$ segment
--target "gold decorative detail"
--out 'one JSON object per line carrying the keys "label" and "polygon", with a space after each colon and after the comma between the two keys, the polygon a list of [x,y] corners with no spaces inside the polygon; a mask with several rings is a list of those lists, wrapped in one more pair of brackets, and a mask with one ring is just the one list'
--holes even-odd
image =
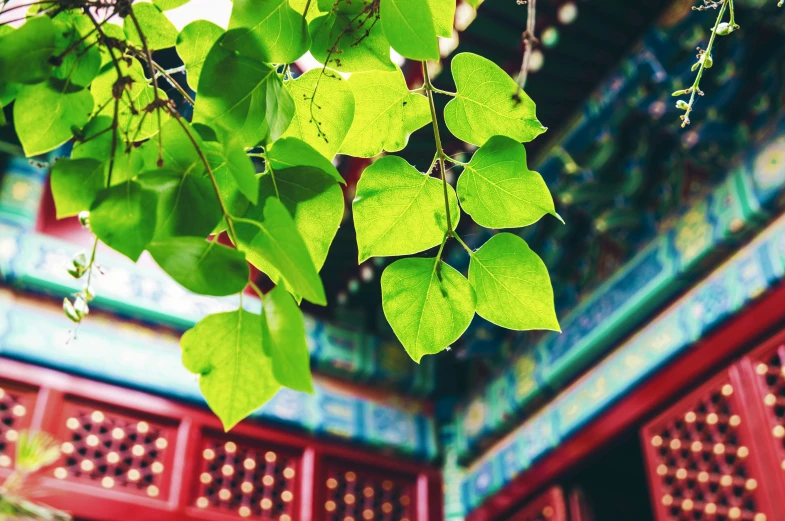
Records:
{"label": "gold decorative detail", "polygon": [[325,507],[326,511],[331,512],[335,510],[336,506],[335,502],[331,501],[327,501],[325,504]]}
{"label": "gold decorative detail", "polygon": [[241,484],[241,489],[243,493],[250,494],[253,490],[253,486],[251,482],[246,481]]}
{"label": "gold decorative detail", "polygon": [[155,444],[156,448],[160,450],[164,450],[168,446],[168,442],[165,438],[161,437],[156,440]]}
{"label": "gold decorative detail", "polygon": [[20,404],[16,404],[12,409],[12,413],[14,416],[21,417],[25,416],[26,412],[27,412],[25,407]]}
{"label": "gold decorative detail", "polygon": [[697,417],[696,413],[692,411],[689,412],[685,414],[685,421],[688,423],[693,423],[696,421]]}
{"label": "gold decorative detail", "polygon": [[749,479],[748,479],[745,485],[746,489],[751,491],[756,489],[758,485],[756,480],[751,478]]}
{"label": "gold decorative detail", "polygon": [[363,518],[368,521],[374,518],[374,514],[373,510],[369,509],[367,509],[363,511]]}
{"label": "gold decorative detail", "polygon": [[711,413],[707,415],[706,420],[709,425],[714,425],[714,424],[718,423],[718,415],[715,413]]}
{"label": "gold decorative detail", "polygon": [[701,471],[698,475],[698,481],[702,483],[704,483],[708,482],[710,477],[707,471]]}
{"label": "gold decorative detail", "polygon": [[156,497],[158,496],[160,492],[158,487],[154,485],[151,485],[147,487],[147,492],[148,496],[152,497]]}
{"label": "gold decorative detail", "polygon": [[344,497],[344,502],[349,505],[350,505],[354,504],[355,500],[355,496],[352,494],[346,494]]}
{"label": "gold decorative detail", "polygon": [[85,440],[86,444],[91,447],[97,447],[100,442],[98,436],[92,434],[87,436]]}
{"label": "gold decorative detail", "polygon": [[242,517],[248,517],[251,515],[251,511],[249,507],[245,506],[241,506],[238,511],[238,514]]}
{"label": "gold decorative detail", "polygon": [[662,497],[662,504],[666,506],[670,506],[673,502],[673,498],[671,495],[667,495],[666,493],[666,495]]}
{"label": "gold decorative detail", "polygon": [[782,425],[779,425],[775,426],[772,432],[773,432],[774,437],[778,438],[782,438],[785,437],[785,429]]}
{"label": "gold decorative detail", "polygon": [[248,470],[253,470],[256,466],[256,461],[250,458],[246,458],[243,463],[244,468]]}
{"label": "gold decorative detail", "polygon": [[687,470],[683,468],[681,468],[677,470],[676,475],[677,479],[684,480],[682,479],[686,479],[687,475]]}
{"label": "gold decorative detail", "polygon": [[733,391],[733,388],[731,384],[725,384],[722,388],[721,392],[723,396],[728,396],[732,395]]}
{"label": "gold decorative detail", "polygon": [[224,466],[223,464],[221,471],[224,476],[231,476],[234,474],[234,470],[233,466],[229,464],[225,464]]}
{"label": "gold decorative detail", "polygon": [[725,448],[724,444],[721,443],[717,443],[714,447],[713,452],[717,455],[721,455],[725,453]]}
{"label": "gold decorative detail", "polygon": [[386,491],[390,491],[393,487],[393,483],[389,480],[385,480],[382,484],[382,488]]}
{"label": "gold decorative detail", "polygon": [[293,499],[293,495],[292,492],[288,491],[283,491],[281,494],[281,499],[285,502],[289,502]]}
{"label": "gold decorative detail", "polygon": [[154,474],[159,474],[163,472],[164,468],[163,464],[159,462],[155,462],[151,464],[151,469]]}
{"label": "gold decorative detail", "polygon": [[125,437],[125,433],[122,428],[116,427],[112,430],[112,437],[117,440],[121,440]]}
{"label": "gold decorative detail", "polygon": [[766,521],[767,517],[764,513],[756,513],[753,519],[753,521]]}
{"label": "gold decorative detail", "polygon": [[739,519],[741,516],[741,512],[740,508],[736,507],[733,507],[729,509],[728,514],[729,518],[734,519]]}
{"label": "gold decorative detail", "polygon": [[231,495],[231,491],[225,488],[221,489],[220,488],[218,495],[220,500],[226,501],[230,499],[232,494]]}
{"label": "gold decorative detail", "polygon": [[363,491],[364,496],[367,498],[369,498],[373,496],[374,494],[374,489],[371,487],[365,487]]}
{"label": "gold decorative detail", "polygon": [[265,459],[268,463],[272,463],[276,461],[277,457],[275,453],[271,451],[267,451],[265,455]]}
{"label": "gold decorative detail", "polygon": [[229,441],[225,443],[224,448],[226,452],[231,454],[232,453],[236,452],[237,448],[236,444],[233,442]]}
{"label": "gold decorative detail", "polygon": [[295,474],[295,470],[290,467],[286,467],[283,472],[283,476],[288,479],[289,479],[293,478]]}
{"label": "gold decorative detail", "polygon": [[[291,521],[291,517],[290,516],[286,514],[282,514],[279,518],[279,521]],[[349,521],[353,521],[353,519],[349,518],[348,519]]]}
{"label": "gold decorative detail", "polygon": [[65,479],[68,475],[68,473],[66,469],[62,467],[59,467],[54,470],[54,476],[58,479]]}
{"label": "gold decorative detail", "polygon": [[653,446],[658,447],[662,445],[663,441],[662,437],[658,435],[657,435],[652,438],[651,442]]}
{"label": "gold decorative detail", "polygon": [[684,511],[690,511],[693,509],[694,505],[693,501],[690,499],[684,499],[681,506]]}
{"label": "gold decorative detail", "polygon": [[732,427],[736,427],[740,425],[741,424],[741,420],[740,416],[736,415],[732,415],[729,419],[729,423]]}
{"label": "gold decorative detail", "polygon": [[101,423],[104,421],[105,417],[103,413],[100,411],[96,410],[91,413],[91,420],[95,423]]}
{"label": "gold decorative detail", "polygon": [[265,498],[260,501],[260,505],[262,509],[267,510],[271,509],[272,507],[272,502],[269,498]]}
{"label": "gold decorative detail", "polygon": [[348,471],[350,472],[346,472],[345,477],[346,481],[350,482],[354,482],[356,478],[356,476],[354,472]]}
{"label": "gold decorative detail", "polygon": [[141,477],[141,473],[136,469],[130,469],[127,474],[129,480],[132,481],[138,481]]}
{"label": "gold decorative detail", "polygon": [[678,439],[672,439],[670,443],[670,448],[673,450],[677,450],[681,448],[681,441]]}
{"label": "gold decorative detail", "polygon": [[140,444],[137,444],[132,447],[132,454],[137,457],[141,457],[145,455],[145,451],[144,447]]}
{"label": "gold decorative detail", "polygon": [[704,512],[707,514],[711,515],[716,513],[717,509],[717,507],[715,503],[707,503],[704,508]]}
{"label": "gold decorative detail", "polygon": [[732,476],[728,475],[723,475],[720,480],[720,484],[725,487],[731,486],[733,482],[733,480]]}
{"label": "gold decorative detail", "polygon": [[75,430],[79,428],[80,427],[80,423],[78,419],[74,418],[71,418],[67,419],[66,424],[67,428],[71,430]]}
{"label": "gold decorative detail", "polygon": [[91,472],[95,469],[95,464],[90,460],[86,459],[81,462],[80,467],[84,472]]}
{"label": "gold decorative detail", "polygon": [[775,395],[773,394],[767,394],[764,398],[764,403],[765,405],[770,407],[776,405],[777,400]]}
{"label": "gold decorative detail", "polygon": [[204,484],[208,484],[212,482],[212,478],[211,474],[207,472],[203,472],[200,476],[200,481]]}
{"label": "gold decorative detail", "polygon": [[17,441],[18,437],[18,432],[12,429],[7,431],[5,436],[6,438],[9,442],[13,442]]}
{"label": "gold decorative detail", "polygon": [[197,499],[196,504],[197,507],[203,509],[208,507],[209,505],[209,500],[205,497],[201,497]]}
{"label": "gold decorative detail", "polygon": [[756,372],[757,374],[762,376],[767,374],[768,370],[768,366],[764,363],[759,363],[756,367]]}
{"label": "gold decorative detail", "polygon": [[554,512],[552,507],[550,506],[546,506],[543,510],[542,512],[544,517],[549,518],[551,518],[552,517]]}
{"label": "gold decorative detail", "polygon": [[392,504],[388,502],[384,502],[386,503],[383,503],[382,508],[383,513],[390,513],[392,510]]}
{"label": "gold decorative detail", "polygon": [[274,478],[270,475],[265,475],[262,480],[263,484],[266,486],[272,486],[274,482]]}
{"label": "gold decorative detail", "polygon": [[75,449],[72,443],[68,442],[64,442],[61,446],[61,452],[67,455],[68,455],[72,454],[75,450]]}
{"label": "gold decorative detail", "polygon": [[700,452],[702,449],[702,443],[699,441],[694,441],[691,446],[691,450],[694,452]]}
{"label": "gold decorative detail", "polygon": [[108,476],[107,476],[103,478],[102,479],[101,483],[104,488],[111,488],[114,486],[115,482],[113,478]]}
{"label": "gold decorative detail", "polygon": [[141,421],[137,424],[136,428],[138,433],[145,434],[149,431],[149,425],[147,422]]}
{"label": "gold decorative detail", "polygon": [[333,478],[329,478],[326,483],[326,486],[330,489],[335,489],[337,486],[338,485],[337,480],[336,480]]}
{"label": "gold decorative detail", "polygon": [[742,459],[746,458],[749,454],[749,449],[745,446],[740,446],[737,451],[737,456]]}
{"label": "gold decorative detail", "polygon": [[215,453],[212,449],[208,448],[203,451],[203,457],[204,459],[209,461],[214,459],[215,457]]}
{"label": "gold decorative detail", "polygon": [[111,452],[107,454],[107,461],[111,464],[115,464],[119,462],[120,461],[120,457],[118,453],[116,452]]}

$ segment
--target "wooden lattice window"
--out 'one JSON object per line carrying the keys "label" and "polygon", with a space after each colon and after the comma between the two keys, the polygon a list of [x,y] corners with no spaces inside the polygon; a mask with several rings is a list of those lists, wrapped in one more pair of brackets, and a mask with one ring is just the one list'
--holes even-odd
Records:
{"label": "wooden lattice window", "polygon": [[410,521],[415,518],[414,505],[415,482],[410,477],[375,471],[359,466],[350,466],[338,464],[327,466],[326,477],[324,484],[324,521]]}
{"label": "wooden lattice window", "polygon": [[29,426],[35,399],[35,390],[22,388],[0,380],[0,468],[8,468],[13,465],[15,449],[15,443],[21,431]]}
{"label": "wooden lattice window", "polygon": [[59,438],[62,442],[61,449],[63,456],[61,460],[51,471],[55,478],[89,484],[155,498],[165,497],[168,491],[168,480],[165,473],[172,460],[172,444],[174,437],[174,427],[149,418],[139,417],[114,410],[107,410],[98,405],[85,402],[66,401],[58,425]]}
{"label": "wooden lattice window", "polygon": [[766,483],[761,472],[761,449],[754,441],[751,428],[756,416],[745,408],[732,380],[738,380],[736,368],[723,372],[679,402],[643,429],[643,433],[653,497],[657,507],[659,521],[695,521],[704,520],[733,521],[775,521],[765,490]]}
{"label": "wooden lattice window", "polygon": [[561,488],[554,487],[528,503],[509,518],[509,521],[567,521],[567,511],[563,493]]}
{"label": "wooden lattice window", "polygon": [[295,517],[296,504],[295,497],[299,455],[279,448],[222,436],[207,436],[202,439],[199,468],[199,485],[192,504],[201,509],[232,513],[238,516],[270,519],[278,521],[292,521]]}

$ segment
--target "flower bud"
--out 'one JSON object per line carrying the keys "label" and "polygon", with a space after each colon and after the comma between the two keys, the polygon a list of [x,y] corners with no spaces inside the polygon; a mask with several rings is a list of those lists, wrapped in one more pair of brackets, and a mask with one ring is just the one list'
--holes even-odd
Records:
{"label": "flower bud", "polygon": [[63,310],[68,318],[75,323],[81,322],[81,316],[78,314],[73,305],[67,298],[64,298],[63,303]]}
{"label": "flower bud", "polygon": [[716,34],[724,36],[729,34],[733,32],[735,29],[733,26],[726,22],[723,22],[718,25],[716,30]]}
{"label": "flower bud", "polygon": [[73,307],[78,316],[81,318],[89,314],[89,308],[87,303],[82,296],[77,296],[74,303]]}
{"label": "flower bud", "polygon": [[82,251],[76,254],[73,258],[72,262],[75,267],[83,269],[87,267],[88,263],[87,257],[85,253]]}
{"label": "flower bud", "polygon": [[675,107],[681,110],[686,110],[689,108],[689,104],[686,101],[682,100],[678,100]]}
{"label": "flower bud", "polygon": [[89,228],[89,220],[90,212],[88,211],[83,211],[78,214],[78,218],[80,225],[84,228]]}
{"label": "flower bud", "polygon": [[704,63],[704,68],[708,69],[712,67],[713,65],[713,59],[710,54],[709,56],[708,54],[703,54],[701,57],[700,61]]}
{"label": "flower bud", "polygon": [[689,89],[685,89],[674,91],[672,94],[672,96],[677,97],[675,96],[680,96],[688,94],[691,92],[691,88],[687,88]]}

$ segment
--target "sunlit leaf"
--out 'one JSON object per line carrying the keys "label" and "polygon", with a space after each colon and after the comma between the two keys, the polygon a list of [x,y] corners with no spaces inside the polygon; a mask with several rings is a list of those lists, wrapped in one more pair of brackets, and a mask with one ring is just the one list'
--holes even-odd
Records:
{"label": "sunlit leaf", "polygon": [[[202,68],[199,84],[199,92],[194,109],[194,122],[205,124],[214,128],[220,127],[236,135],[244,147],[254,147],[264,140],[274,141],[288,128],[294,113],[294,104],[292,98],[284,88],[281,79],[274,69],[262,63],[238,55],[224,48],[219,42],[211,48]],[[227,37],[231,32],[224,35],[222,39]]]}
{"label": "sunlit leaf", "polygon": [[145,38],[147,46],[150,50],[159,50],[175,46],[177,35],[177,29],[156,4],[142,2],[135,2],[132,6],[133,16],[126,16],[123,21],[123,28],[130,42],[140,48],[144,46],[138,30],[140,29]]}
{"label": "sunlit leaf", "polygon": [[384,32],[393,49],[406,58],[422,61],[427,60],[438,60],[440,56],[436,30],[430,6],[422,0],[380,0],[380,16]]}
{"label": "sunlit leaf", "polygon": [[49,60],[58,51],[55,45],[56,31],[56,25],[52,19],[45,16],[30,19],[18,29],[14,31],[5,31],[0,36],[0,81],[8,82],[32,84],[45,80],[51,74],[53,67]]}
{"label": "sunlit leaf", "polygon": [[312,69],[295,80],[287,82],[286,88],[294,101],[295,112],[291,124],[282,137],[294,137],[308,144],[327,158],[331,160],[339,150],[351,126],[355,111],[354,97],[348,83],[330,70]]}
{"label": "sunlit leaf", "polygon": [[273,374],[272,361],[265,353],[262,344],[262,317],[242,309],[234,311],[209,315],[184,334],[181,340],[183,363],[188,370],[200,376],[199,384],[209,406],[221,420],[226,430],[230,429],[273,397],[280,387]]}
{"label": "sunlit leaf", "polygon": [[558,218],[551,195],[542,177],[536,172],[530,171],[527,166],[526,151],[523,145],[513,139],[503,136],[493,136],[475,153],[458,180],[457,193],[462,207],[479,225],[490,228],[514,228],[526,226],[538,221],[543,215],[550,214]]}
{"label": "sunlit leaf", "polygon": [[406,145],[410,134],[432,121],[427,97],[409,92],[403,73],[398,69],[392,72],[368,72],[352,74],[348,82],[354,95],[355,103],[354,118],[348,133],[341,146],[340,153],[360,157],[372,157],[384,151],[392,152],[402,150]]}
{"label": "sunlit leaf", "polygon": [[51,172],[50,185],[56,208],[56,215],[58,219],[78,215],[81,211],[89,210],[98,193],[106,187],[106,176],[105,165],[100,161],[93,159],[67,159],[63,158],[56,162]]}
{"label": "sunlit leaf", "polygon": [[187,4],[190,0],[153,0],[153,3],[157,6],[163,11],[174,9],[183,5]]}
{"label": "sunlit leaf", "polygon": [[197,91],[202,67],[209,52],[215,43],[225,33],[222,28],[206,20],[197,20],[185,26],[178,35],[176,43],[176,49],[186,68],[186,81],[192,90]]}
{"label": "sunlit leaf", "polygon": [[308,25],[312,40],[311,51],[315,59],[326,66],[341,72],[353,72],[377,70],[391,71],[396,69],[390,58],[390,45],[376,16],[370,15],[353,16],[334,12],[315,19]]}
{"label": "sunlit leaf", "polygon": [[447,38],[452,37],[453,31],[456,6],[455,0],[428,0],[428,4],[433,15],[433,20],[437,36]]}
{"label": "sunlit leaf", "polygon": [[263,325],[264,347],[268,355],[272,360],[273,373],[277,381],[282,385],[297,391],[313,393],[313,388],[310,367],[310,357],[306,339],[305,327],[302,313],[290,294],[282,286],[276,286],[273,290],[264,295],[262,300],[264,317]]}
{"label": "sunlit leaf", "polygon": [[301,237],[289,212],[283,204],[276,197],[268,197],[260,201],[259,205],[251,207],[243,218],[236,221],[235,227],[239,241],[238,248],[246,253],[246,257],[252,264],[265,273],[271,271],[280,275],[297,294],[315,304],[326,305],[326,299],[323,286],[306,246]]}
{"label": "sunlit leaf", "polygon": [[154,194],[143,188],[138,182],[129,181],[124,183],[107,188],[99,192],[91,208],[90,229],[99,239],[110,247],[136,261],[152,238],[156,223],[155,213],[156,199]]}
{"label": "sunlit leaf", "polygon": [[302,14],[290,7],[288,0],[234,0],[229,26],[230,31],[221,43],[225,48],[236,51],[247,57],[269,63],[290,63],[302,56],[309,48],[310,40],[306,21]]}
{"label": "sunlit leaf", "polygon": [[320,170],[341,184],[347,184],[331,161],[327,159],[308,144],[296,138],[281,138],[266,150],[266,158],[270,165],[276,170],[281,170],[296,167],[312,167]]}
{"label": "sunlit leaf", "polygon": [[510,233],[499,233],[491,238],[471,256],[469,271],[469,279],[476,293],[477,299],[477,313],[488,321],[509,329],[518,330],[542,329],[560,331],[558,321],[555,313],[553,292],[546,266],[521,238]]}
{"label": "sunlit leaf", "polygon": [[20,91],[14,104],[14,124],[17,135],[28,157],[38,155],[55,149],[72,138],[74,128],[82,127],[88,122],[93,106],[93,98],[88,90],[70,91],[67,85],[59,80],[50,80],[46,82],[24,86]]}
{"label": "sunlit leaf", "polygon": [[52,77],[66,81],[71,85],[82,87],[88,86],[96,77],[100,71],[102,60],[93,25],[86,15],[73,11],[65,11],[57,15],[54,19],[57,29],[55,41],[56,51],[55,56],[61,59],[60,64],[52,72]]}
{"label": "sunlit leaf", "polygon": [[395,261],[384,270],[381,280],[383,311],[395,334],[414,361],[419,363],[423,355],[438,353],[456,341],[469,326],[475,311],[475,297],[473,289],[465,277],[449,265],[435,258],[409,258]]}
{"label": "sunlit leaf", "polygon": [[[373,256],[405,255],[416,253],[440,244],[447,231],[444,191],[442,181],[419,172],[402,158],[395,156],[385,156],[366,168],[357,186],[356,197],[352,206],[358,246],[359,263]],[[453,189],[448,185],[448,197],[453,228],[457,225],[459,218],[458,204]]]}
{"label": "sunlit leaf", "polygon": [[247,284],[250,273],[243,253],[235,249],[226,247],[214,241],[209,243],[202,237],[173,237],[160,242],[153,242],[148,245],[147,249],[160,267],[176,281],[188,290],[198,294],[216,296],[224,296],[241,292]]}
{"label": "sunlit leaf", "polygon": [[531,99],[505,71],[486,58],[470,53],[461,53],[451,60],[452,73],[457,89],[456,95],[444,108],[444,120],[451,133],[456,137],[471,144],[482,145],[495,134],[507,136],[519,142],[529,142],[547,130],[536,117],[536,107]]}

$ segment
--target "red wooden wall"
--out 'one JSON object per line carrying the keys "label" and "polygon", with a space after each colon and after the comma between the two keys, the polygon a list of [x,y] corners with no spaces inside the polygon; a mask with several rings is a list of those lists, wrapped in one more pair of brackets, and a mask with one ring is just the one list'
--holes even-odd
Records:
{"label": "red wooden wall", "polygon": [[642,436],[650,478],[651,493],[658,521],[690,521],[706,519],[756,521],[785,521],[785,331],[742,358],[723,369],[644,427]]}
{"label": "red wooden wall", "polygon": [[195,520],[214,521],[251,518],[285,521],[439,521],[442,517],[441,483],[439,469],[392,455],[381,455],[343,444],[319,440],[302,434],[249,423],[241,424],[227,434],[209,411],[182,405],[162,398],[0,358],[0,479],[10,474],[15,442],[21,429],[33,428],[50,432],[62,442],[63,457],[35,482],[36,500],[72,512],[77,518],[114,521]]}

